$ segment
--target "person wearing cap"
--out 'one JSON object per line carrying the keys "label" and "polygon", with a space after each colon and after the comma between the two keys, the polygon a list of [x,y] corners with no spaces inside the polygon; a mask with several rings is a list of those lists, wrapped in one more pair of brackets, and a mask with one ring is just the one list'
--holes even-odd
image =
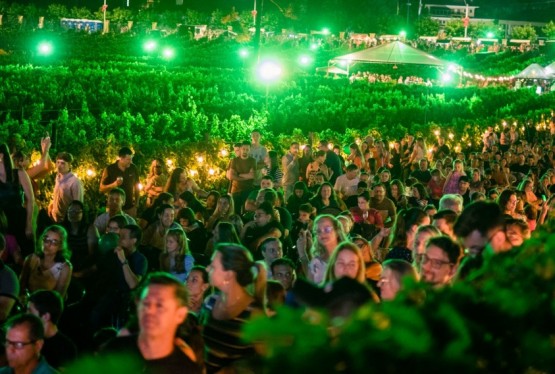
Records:
{"label": "person wearing cap", "polygon": [[138,183],[139,185],[139,175],[137,167],[132,163],[133,157],[133,153],[131,149],[127,147],[122,147],[118,153],[118,160],[105,168],[102,175],[99,189],[101,193],[108,193],[113,189],[118,187],[124,190],[126,195],[126,198],[123,210],[132,217],[136,217],[137,213],[137,206],[139,194]]}
{"label": "person wearing cap", "polygon": [[83,202],[84,196],[84,191],[83,184],[75,174],[71,172],[72,165],[74,160],[73,156],[69,153],[65,152],[60,152],[56,158],[56,166],[57,172],[55,185],[53,193],[53,199],[49,207],[49,215],[52,220],[57,223],[61,223],[65,218],[69,206],[72,201],[77,200]]}

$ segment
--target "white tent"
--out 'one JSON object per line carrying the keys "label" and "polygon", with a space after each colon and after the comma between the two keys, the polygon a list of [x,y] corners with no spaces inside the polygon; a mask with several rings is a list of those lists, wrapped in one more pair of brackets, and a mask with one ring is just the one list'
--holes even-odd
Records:
{"label": "white tent", "polygon": [[515,76],[515,78],[520,79],[550,79],[550,75],[546,73],[543,67],[538,64],[531,64]]}
{"label": "white tent", "polygon": [[555,61],[545,67],[544,70],[544,71],[547,75],[551,77],[551,79],[555,79]]}

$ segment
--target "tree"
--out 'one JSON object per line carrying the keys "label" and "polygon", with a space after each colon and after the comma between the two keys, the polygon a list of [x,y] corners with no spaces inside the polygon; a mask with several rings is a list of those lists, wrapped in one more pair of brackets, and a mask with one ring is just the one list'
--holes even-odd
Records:
{"label": "tree", "polygon": [[82,19],[89,19],[93,17],[92,13],[91,12],[88,8],[84,7],[72,7],[70,11],[70,16],[71,18]]}
{"label": "tree", "polygon": [[555,22],[551,21],[549,23],[545,25],[542,29],[542,32],[550,39],[555,39]]}
{"label": "tree", "polygon": [[434,36],[438,34],[440,26],[438,22],[434,20],[427,16],[423,16],[416,22],[415,26],[415,30],[416,36]]}
{"label": "tree", "polygon": [[69,12],[66,6],[61,4],[51,4],[47,6],[46,14],[48,18],[49,18],[57,21],[69,15]]}
{"label": "tree", "polygon": [[460,19],[454,19],[446,22],[444,29],[445,32],[447,36],[452,37],[460,37],[464,36],[464,25],[462,20]]}
{"label": "tree", "polygon": [[537,35],[536,31],[534,27],[530,25],[525,25],[521,26],[517,26],[512,29],[511,37],[515,39],[520,39],[529,40],[533,42],[537,39]]}

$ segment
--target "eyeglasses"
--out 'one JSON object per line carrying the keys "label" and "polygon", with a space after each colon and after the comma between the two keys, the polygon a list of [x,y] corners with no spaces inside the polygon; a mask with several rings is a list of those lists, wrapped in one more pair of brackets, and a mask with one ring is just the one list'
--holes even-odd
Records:
{"label": "eyeglasses", "polygon": [[331,226],[326,226],[321,229],[317,229],[316,232],[318,234],[324,233],[328,234],[334,231],[334,228]]}
{"label": "eyeglasses", "polygon": [[438,259],[434,259],[430,258],[425,254],[422,254],[420,260],[422,265],[423,265],[429,262],[432,268],[436,269],[440,269],[443,265],[451,265],[451,262]]}
{"label": "eyeglasses", "polygon": [[47,238],[48,237],[44,237],[42,240],[44,244],[51,245],[58,245],[60,244],[60,240]]}
{"label": "eyeglasses", "polygon": [[16,350],[20,350],[24,348],[25,346],[34,344],[35,342],[36,344],[36,340],[33,340],[29,342],[11,341],[6,339],[5,342],[4,341],[6,347],[12,347],[16,349]]}

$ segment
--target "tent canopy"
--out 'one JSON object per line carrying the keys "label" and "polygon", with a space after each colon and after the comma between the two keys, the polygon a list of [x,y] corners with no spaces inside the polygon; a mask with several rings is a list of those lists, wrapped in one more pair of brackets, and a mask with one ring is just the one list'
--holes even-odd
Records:
{"label": "tent canopy", "polygon": [[515,78],[528,79],[548,79],[551,77],[544,70],[544,68],[538,64],[531,64],[515,76]]}
{"label": "tent canopy", "polygon": [[555,62],[552,62],[552,63],[548,65],[544,68],[544,72],[552,78],[555,78]]}
{"label": "tent canopy", "polygon": [[340,74],[347,75],[348,73],[347,71],[334,66],[328,66],[326,67],[317,67],[316,70],[318,72],[323,72],[329,74]]}
{"label": "tent canopy", "polygon": [[337,57],[331,60],[331,62],[342,62],[346,61],[350,62],[371,63],[404,64],[414,64],[438,66],[446,66],[451,64],[450,62],[443,60],[412,47],[399,41],[393,42],[381,45],[361,51]]}

